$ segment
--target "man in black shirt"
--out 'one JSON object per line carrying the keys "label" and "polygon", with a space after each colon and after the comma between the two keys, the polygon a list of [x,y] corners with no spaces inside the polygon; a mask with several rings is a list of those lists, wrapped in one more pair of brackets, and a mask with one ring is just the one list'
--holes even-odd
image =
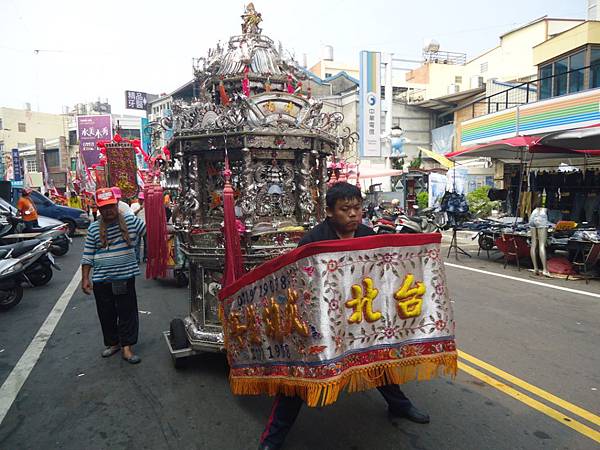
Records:
{"label": "man in black shirt", "polygon": [[[370,236],[375,234],[372,229],[362,224],[362,196],[359,188],[348,183],[342,182],[334,185],[329,189],[326,196],[327,211],[327,219],[310,230],[299,242],[299,246],[320,241]],[[297,417],[303,404],[303,400],[299,397],[290,397],[282,395],[278,395],[274,402],[271,414],[266,427],[260,439],[259,450],[275,450],[281,448],[286,436]],[[415,408],[397,385],[388,385],[377,388],[388,404],[388,411],[391,416],[402,417],[417,423],[429,423],[429,416]]]}

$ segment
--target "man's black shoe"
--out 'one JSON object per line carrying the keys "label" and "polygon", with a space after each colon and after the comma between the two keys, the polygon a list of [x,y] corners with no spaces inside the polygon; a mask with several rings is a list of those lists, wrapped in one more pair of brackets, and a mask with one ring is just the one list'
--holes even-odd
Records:
{"label": "man's black shoe", "polygon": [[278,450],[282,447],[275,447],[268,444],[260,444],[258,448],[258,450]]}
{"label": "man's black shoe", "polygon": [[421,424],[426,424],[430,422],[430,418],[429,415],[420,411],[414,406],[409,406],[411,407],[400,412],[395,412],[389,409],[389,413],[391,417],[399,417],[404,418],[413,422]]}

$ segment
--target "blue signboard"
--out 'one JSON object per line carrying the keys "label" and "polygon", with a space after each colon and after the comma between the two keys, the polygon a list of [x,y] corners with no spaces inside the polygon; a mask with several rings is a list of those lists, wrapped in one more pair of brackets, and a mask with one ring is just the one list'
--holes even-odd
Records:
{"label": "blue signboard", "polygon": [[[168,128],[164,133],[164,137],[166,142],[167,142],[172,139],[174,132],[172,128]],[[163,117],[170,118],[172,118],[172,111],[168,108],[163,110]]]}
{"label": "blue signboard", "polygon": [[151,143],[151,130],[149,126],[148,127],[149,122],[147,118],[141,118],[141,142],[143,150],[147,153],[150,153]]}
{"label": "blue signboard", "polygon": [[360,83],[359,90],[360,96],[359,101],[360,133],[360,152],[361,156],[370,157],[381,157],[381,127],[380,123],[381,117],[381,52],[360,51]]}
{"label": "blue signboard", "polygon": [[13,174],[13,180],[16,181],[21,181],[22,179],[22,170],[19,149],[17,148],[13,148],[12,151]]}

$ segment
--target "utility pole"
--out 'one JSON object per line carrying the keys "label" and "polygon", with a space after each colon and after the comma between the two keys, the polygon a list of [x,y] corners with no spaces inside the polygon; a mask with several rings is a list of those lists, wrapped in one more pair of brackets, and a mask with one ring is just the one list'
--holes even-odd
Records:
{"label": "utility pole", "polygon": [[34,57],[35,65],[35,82],[36,104],[36,108],[37,112],[40,112],[40,105],[39,101],[40,97],[39,86],[40,82],[39,81],[39,58],[40,50],[35,48],[34,52],[35,58]]}

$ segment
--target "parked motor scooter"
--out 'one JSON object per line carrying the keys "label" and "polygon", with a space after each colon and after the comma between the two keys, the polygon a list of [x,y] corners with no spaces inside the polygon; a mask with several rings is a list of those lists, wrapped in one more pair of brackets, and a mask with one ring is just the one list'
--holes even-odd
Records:
{"label": "parked motor scooter", "polygon": [[32,232],[37,232],[41,233],[35,238],[41,240],[51,240],[50,252],[56,256],[64,256],[69,250],[72,239],[69,235],[69,225],[65,223],[58,225],[53,225],[41,228],[36,228],[32,229]]}
{"label": "parked motor scooter", "polygon": [[396,231],[399,233],[429,233],[440,232],[440,230],[444,228],[444,222],[443,217],[438,214],[434,208],[426,208],[419,211],[418,205],[412,206],[418,213],[412,216],[400,215],[396,220]]}
{"label": "parked motor scooter", "polygon": [[[36,239],[45,240],[52,239],[51,251],[54,256],[61,256],[65,254],[69,251],[72,240],[69,236],[69,225],[52,219],[47,220],[52,220],[57,223],[46,226],[33,228],[28,232],[33,233],[40,233],[34,236]],[[2,212],[0,215],[0,241],[3,243],[11,243],[3,237],[13,234],[21,234],[25,232],[25,225],[22,219],[14,215]]]}
{"label": "parked motor scooter", "polygon": [[373,223],[373,229],[376,234],[392,234],[396,233],[396,226],[395,222],[392,218],[386,217],[380,217],[375,219]]}
{"label": "parked motor scooter", "polygon": [[[53,268],[60,271],[61,269],[59,265],[55,261],[53,254],[51,253],[53,245],[51,239],[41,240],[36,238],[33,242],[50,243],[47,247],[47,251],[39,256],[36,260],[25,269],[24,274],[30,284],[36,287],[42,286],[49,283],[53,276]],[[26,241],[23,243],[29,243],[32,241]]]}
{"label": "parked motor scooter", "polygon": [[29,259],[24,271],[25,281],[36,287],[42,286],[46,284],[51,280],[53,275],[52,268],[53,267],[60,271],[61,269],[55,262],[54,258],[50,251],[52,244],[50,239],[42,240],[36,239],[29,240],[7,245],[0,246],[0,257],[2,249],[12,250],[14,255],[15,253],[20,254],[29,250],[38,249],[40,253],[36,253],[37,257]]}
{"label": "parked motor scooter", "polygon": [[3,246],[0,246],[0,311],[5,311],[15,306],[21,301],[23,294],[22,282],[27,282],[33,285],[33,280],[37,281],[41,280],[47,283],[51,277],[49,278],[45,275],[40,275],[41,267],[46,265],[39,260],[45,257],[52,263],[53,258],[48,254],[51,244],[50,240],[43,241],[35,240],[31,240]]}

